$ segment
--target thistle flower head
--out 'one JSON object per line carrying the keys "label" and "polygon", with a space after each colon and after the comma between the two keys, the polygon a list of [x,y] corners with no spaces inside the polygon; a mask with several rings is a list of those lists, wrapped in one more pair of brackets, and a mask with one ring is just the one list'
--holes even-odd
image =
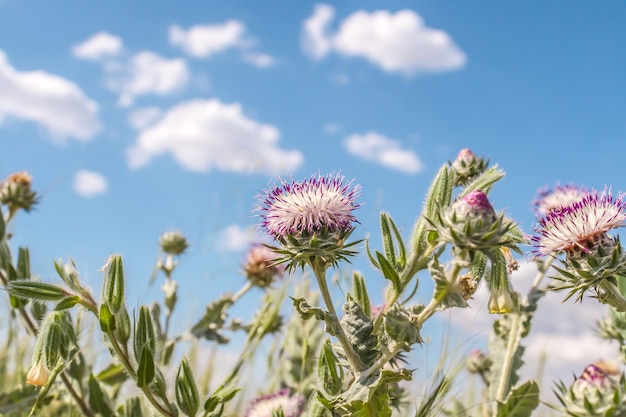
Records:
{"label": "thistle flower head", "polygon": [[351,248],[359,242],[345,243],[354,229],[353,223],[358,222],[352,213],[360,205],[355,201],[360,194],[360,186],[352,186],[352,182],[344,183],[344,178],[338,175],[331,174],[324,176],[314,176],[301,182],[283,182],[259,197],[260,225],[268,234],[280,243],[282,247],[271,247],[274,251],[281,255],[276,261],[280,263],[288,262],[288,270],[314,262],[322,262],[325,268],[331,265],[336,266],[339,260],[343,260],[356,253]]}
{"label": "thistle flower head", "polygon": [[534,210],[538,215],[545,215],[554,210],[571,204],[581,199],[590,192],[583,187],[572,184],[567,184],[565,185],[558,185],[553,188],[544,188],[539,191],[537,197],[533,202]]}
{"label": "thistle flower head", "polygon": [[486,223],[490,223],[495,221],[496,215],[494,210],[485,193],[480,190],[474,190],[455,202],[452,206],[452,208],[456,215],[460,218],[472,221],[473,220],[480,220]]}
{"label": "thistle flower head", "polygon": [[35,192],[31,190],[32,177],[27,171],[10,174],[7,179],[0,184],[0,203],[7,205],[9,209],[13,213],[19,209],[22,209],[28,212],[37,203],[38,198]]}
{"label": "thistle flower head", "polygon": [[276,253],[262,245],[256,244],[251,246],[247,254],[244,270],[247,279],[254,285],[263,288],[270,286],[273,281],[278,277],[282,276],[285,271],[284,265],[275,264],[275,260],[278,256]]}
{"label": "thistle flower head", "polygon": [[590,390],[603,390],[612,387],[614,383],[609,375],[600,367],[595,364],[591,364],[586,367],[580,377],[575,380],[574,385],[575,389],[582,392]]}
{"label": "thistle flower head", "polygon": [[282,409],[283,413],[285,417],[298,417],[301,415],[304,401],[304,397],[302,395],[298,394],[291,395],[289,389],[283,389],[278,392],[260,397],[253,401],[245,412],[244,417],[272,417],[275,411]]}
{"label": "thistle flower head", "polygon": [[483,374],[489,372],[492,365],[493,365],[493,361],[482,352],[481,350],[475,349],[470,354],[466,361],[466,365],[468,372],[475,374]]}
{"label": "thistle flower head", "polygon": [[477,157],[470,149],[465,148],[459,152],[455,160],[451,165],[452,168],[456,173],[455,185],[462,185],[468,183],[473,178],[485,171],[489,165],[489,161],[481,157]]}
{"label": "thistle flower head", "polygon": [[180,255],[187,249],[188,245],[186,238],[178,231],[171,231],[165,233],[161,235],[159,242],[162,250],[167,254],[172,255]]}
{"label": "thistle flower head", "polygon": [[341,232],[352,228],[356,219],[352,213],[359,205],[355,200],[360,196],[360,186],[352,186],[352,182],[344,183],[344,177],[337,175],[330,174],[325,176],[313,176],[300,182],[283,182],[259,198],[259,209],[263,212],[260,216],[262,228],[270,235],[275,238],[281,238],[306,233],[311,234],[326,229],[331,232]]}
{"label": "thistle flower head", "polygon": [[614,199],[610,192],[605,189],[602,193],[592,190],[580,199],[561,207],[552,210],[539,220],[539,224],[535,227],[536,235],[531,238],[534,246],[534,253],[539,256],[579,250],[586,252],[599,240],[603,238],[608,231],[623,226],[626,222],[624,195],[620,194]]}

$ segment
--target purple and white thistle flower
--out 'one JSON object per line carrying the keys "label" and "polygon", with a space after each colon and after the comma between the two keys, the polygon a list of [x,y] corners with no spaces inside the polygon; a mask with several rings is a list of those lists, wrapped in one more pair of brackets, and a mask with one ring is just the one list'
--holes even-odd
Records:
{"label": "purple and white thistle flower", "polygon": [[259,198],[261,214],[261,227],[276,239],[305,233],[312,234],[326,228],[329,232],[342,232],[352,228],[356,220],[352,212],[360,206],[355,201],[360,195],[360,186],[352,186],[352,181],[344,184],[344,176],[330,174],[325,176],[313,176],[300,182],[282,182],[279,186],[275,187]]}
{"label": "purple and white thistle flower", "polygon": [[557,185],[553,188],[545,188],[539,191],[537,197],[533,202],[534,210],[538,215],[542,216],[546,215],[553,210],[569,205],[580,200],[590,192],[590,191],[583,187],[572,184],[568,184],[564,185]]}
{"label": "purple and white thistle flower", "polygon": [[282,409],[283,413],[285,417],[298,417],[301,415],[304,402],[304,398],[302,395],[298,394],[291,395],[289,389],[285,388],[275,393],[263,396],[258,398],[252,402],[245,412],[244,417],[272,417],[275,411]]}
{"label": "purple and white thistle flower", "polygon": [[267,288],[278,278],[282,276],[285,271],[284,265],[278,265],[274,262],[277,256],[275,252],[264,246],[259,244],[255,244],[250,247],[247,254],[245,265],[243,269],[246,277],[253,285],[262,288]]}
{"label": "purple and white thistle flower", "polygon": [[281,247],[270,248],[281,255],[277,262],[289,262],[289,268],[301,266],[314,260],[321,260],[326,265],[335,265],[339,261],[355,254],[350,248],[359,242],[345,243],[354,229],[354,223],[358,222],[352,212],[360,206],[356,201],[360,194],[360,186],[354,185],[352,181],[344,182],[344,177],[337,174],[315,175],[300,182],[293,181],[289,182],[282,181],[281,184],[265,191],[264,195],[259,196],[257,211],[260,211],[260,226],[268,235],[280,243]]}
{"label": "purple and white thistle flower", "polygon": [[564,252],[581,252],[589,253],[591,248],[599,241],[606,237],[608,231],[626,225],[624,194],[620,194],[615,198],[605,189],[601,194],[595,190],[589,192],[579,199],[550,211],[541,219],[535,229],[537,234],[531,238],[534,248],[534,254],[538,256],[554,255]]}

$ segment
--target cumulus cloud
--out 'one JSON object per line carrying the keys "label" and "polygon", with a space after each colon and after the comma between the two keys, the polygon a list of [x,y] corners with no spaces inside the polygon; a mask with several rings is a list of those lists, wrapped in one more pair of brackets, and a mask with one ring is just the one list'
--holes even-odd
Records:
{"label": "cumulus cloud", "polygon": [[163,96],[178,92],[186,86],[190,78],[190,73],[186,61],[180,58],[166,59],[151,51],[143,51],[134,55],[127,64],[110,65],[106,69],[108,73],[107,78],[107,86],[113,91],[120,93],[119,102],[120,106],[128,106],[132,104],[137,96],[150,94],[154,94]]}
{"label": "cumulus cloud", "polygon": [[73,184],[75,192],[84,197],[92,197],[106,193],[108,190],[108,182],[104,176],[96,172],[85,170],[79,170],[75,175]]}
{"label": "cumulus cloud", "polygon": [[305,20],[302,27],[301,41],[302,47],[306,54],[315,59],[321,59],[325,57],[332,48],[332,38],[329,33],[329,26],[335,16],[335,11],[332,6],[325,4],[317,4],[314,8],[313,15]]}
{"label": "cumulus cloud", "polygon": [[101,125],[98,116],[98,105],[86,96],[84,92],[74,83],[62,77],[43,71],[19,71],[12,67],[4,52],[0,50],[0,110],[0,121],[7,116],[37,123],[52,135],[53,139],[60,140],[70,137],[80,140],[87,140],[94,136],[100,129]]}
{"label": "cumulus cloud", "polygon": [[[530,334],[522,343],[526,348],[524,359],[526,364],[521,371],[527,378],[534,378],[538,369],[536,364],[542,363],[542,357],[546,357],[544,380],[548,383],[561,379],[569,382],[573,373],[580,374],[586,365],[601,359],[608,360],[615,359],[617,348],[608,342],[598,338],[594,331],[596,321],[600,320],[607,312],[606,307],[591,299],[584,299],[582,305],[571,300],[564,302],[565,292],[550,292],[541,299],[534,317]],[[486,339],[496,317],[487,313],[488,290],[483,286],[477,292],[469,303],[471,308],[453,310],[449,316],[452,322],[469,335],[476,331]],[[523,262],[519,270],[513,273],[511,279],[514,288],[523,295],[527,293],[537,273],[536,265],[531,262]]]}
{"label": "cumulus cloud", "polygon": [[366,59],[386,71],[409,75],[421,72],[434,72],[459,69],[464,66],[466,59],[464,52],[457,46],[449,35],[444,31],[427,27],[421,17],[412,10],[401,10],[395,13],[385,10],[370,12],[359,10],[344,19],[334,34],[329,33],[329,27],[334,17],[334,9],[331,5],[317,4],[312,16],[303,23],[301,40],[304,53],[315,59],[322,59],[332,51],[347,57],[358,57]]}
{"label": "cumulus cloud", "polygon": [[83,42],[75,46],[72,50],[73,55],[78,58],[96,61],[106,57],[111,57],[117,55],[122,51],[123,45],[122,39],[106,32],[98,32]]}
{"label": "cumulus cloud", "polygon": [[280,132],[276,127],[256,121],[245,116],[239,103],[227,104],[215,99],[208,100],[194,100],[183,102],[171,108],[153,125],[140,131],[135,145],[127,150],[128,163],[131,168],[139,168],[149,163],[153,157],[165,154],[171,154],[175,161],[188,170],[199,172],[206,172],[215,169],[223,171],[242,173],[266,173],[273,175],[292,172],[303,163],[303,154],[296,150],[284,150],[278,147]]}
{"label": "cumulus cloud", "polygon": [[217,53],[230,48],[240,47],[246,43],[244,36],[245,32],[245,26],[240,22],[236,20],[230,20],[220,24],[208,25],[197,25],[185,30],[179,26],[174,25],[169,28],[169,41],[172,45],[181,47],[186,53],[194,57],[207,58]]}
{"label": "cumulus cloud", "polygon": [[231,252],[241,251],[246,249],[253,243],[261,241],[258,233],[254,227],[243,228],[235,223],[227,227],[220,232],[218,238],[218,249],[222,251],[233,251]]}
{"label": "cumulus cloud", "polygon": [[388,138],[381,134],[374,132],[369,132],[365,134],[354,134],[347,137],[344,141],[345,148],[352,154],[362,159],[382,165],[386,167],[410,174],[420,173],[423,169],[423,165],[417,154],[411,150],[403,149],[399,142]]}

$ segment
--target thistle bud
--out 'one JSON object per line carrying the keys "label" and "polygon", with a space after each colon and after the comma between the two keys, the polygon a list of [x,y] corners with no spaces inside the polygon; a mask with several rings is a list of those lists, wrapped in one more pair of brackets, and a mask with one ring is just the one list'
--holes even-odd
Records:
{"label": "thistle bud", "polygon": [[451,165],[457,175],[455,179],[455,185],[463,185],[468,183],[473,178],[485,171],[489,165],[489,161],[481,157],[477,157],[470,149],[465,148],[459,152],[456,159]]}
{"label": "thistle bud", "polygon": [[482,351],[476,349],[471,352],[469,357],[467,358],[466,365],[468,372],[476,374],[484,374],[490,371],[493,361],[486,356]]}
{"label": "thistle bud", "polygon": [[44,386],[48,382],[49,376],[49,372],[43,363],[37,363],[31,367],[26,377],[26,382],[31,385],[38,386]]}
{"label": "thistle bud", "polygon": [[188,245],[186,238],[178,231],[171,231],[163,234],[160,238],[160,244],[161,248],[166,254],[173,255],[180,255],[187,249]]}
{"label": "thistle bud", "polygon": [[0,203],[7,205],[11,213],[13,213],[19,209],[23,209],[28,212],[36,204],[38,199],[35,192],[31,190],[31,184],[32,176],[25,171],[13,173],[4,181],[0,185]]}
{"label": "thistle bud", "polygon": [[276,278],[282,276],[285,270],[284,266],[275,264],[274,261],[277,256],[273,251],[266,247],[261,245],[253,245],[249,250],[247,255],[246,264],[244,270],[246,278],[254,285],[261,288],[268,288]]}
{"label": "thistle bud", "polygon": [[507,246],[512,243],[505,235],[514,227],[513,223],[505,217],[503,213],[496,214],[492,206],[484,192],[480,190],[474,190],[457,200],[439,215],[439,221],[436,225],[441,240],[451,243],[458,255],[465,252],[484,251],[488,251],[500,246]]}

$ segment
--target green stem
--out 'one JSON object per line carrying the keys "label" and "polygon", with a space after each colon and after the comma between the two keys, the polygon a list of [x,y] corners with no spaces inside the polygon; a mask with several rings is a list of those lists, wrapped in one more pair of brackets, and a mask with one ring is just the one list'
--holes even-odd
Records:
{"label": "green stem", "polygon": [[[497,408],[498,402],[503,402],[508,392],[509,385],[514,356],[519,344],[519,338],[513,337],[509,337],[504,356],[504,361],[502,365],[502,370],[501,377],[498,382],[494,405],[494,416],[497,416]],[[512,329],[517,329],[519,326],[521,318],[521,314],[517,312],[512,314],[513,320],[511,326]]]}
{"label": "green stem", "polygon": [[[137,374],[129,359],[120,346],[113,333],[114,332],[106,332],[106,333],[116,354],[116,355],[124,367],[126,371],[133,380],[137,381]],[[175,410],[171,406],[169,400],[166,398],[161,398],[166,405],[165,406],[159,403],[147,385],[143,387],[138,387],[141,389],[145,396],[158,412],[167,417],[174,417],[177,415]]]}
{"label": "green stem", "polygon": [[237,293],[232,296],[231,300],[233,304],[236,302],[251,289],[253,285],[249,280]]}
{"label": "green stem", "polygon": [[[448,291],[447,290],[440,293],[438,297],[431,299],[430,303],[426,306],[424,310],[419,314],[416,321],[416,325],[420,327],[422,326],[424,322],[428,319],[436,312],[439,305],[448,295]],[[456,285],[458,278],[462,268],[459,264],[454,264],[451,274],[451,279],[449,284],[446,288]]]}
{"label": "green stem", "polygon": [[320,292],[330,315],[330,319],[332,323],[332,329],[340,343],[344,351],[349,364],[355,374],[363,369],[363,364],[360,358],[356,353],[352,345],[349,341],[339,321],[326,280],[326,268],[321,259],[316,259],[312,262],[308,262],[313,271],[319,286]]}

